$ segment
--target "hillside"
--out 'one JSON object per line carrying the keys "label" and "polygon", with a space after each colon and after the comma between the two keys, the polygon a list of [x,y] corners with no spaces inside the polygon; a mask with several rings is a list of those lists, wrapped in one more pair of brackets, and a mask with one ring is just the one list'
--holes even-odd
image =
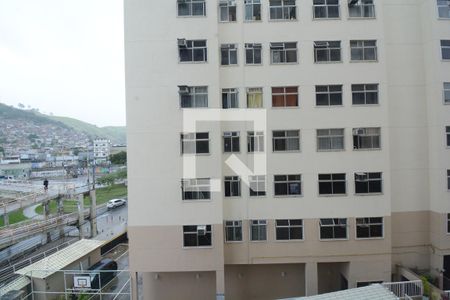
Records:
{"label": "hillside", "polygon": [[126,131],[125,127],[118,127],[113,126],[101,127],[72,118],[67,117],[51,116],[45,115],[40,113],[35,110],[27,110],[19,109],[0,103],[0,119],[4,120],[25,121],[32,122],[36,124],[49,125],[60,127],[63,129],[71,129],[81,133],[85,134],[92,139],[98,137],[110,139],[113,144],[126,144]]}

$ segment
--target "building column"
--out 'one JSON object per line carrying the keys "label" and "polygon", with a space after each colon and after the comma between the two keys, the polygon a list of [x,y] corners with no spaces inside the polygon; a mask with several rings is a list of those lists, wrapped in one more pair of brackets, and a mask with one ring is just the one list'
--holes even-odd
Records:
{"label": "building column", "polygon": [[131,299],[133,300],[137,300],[139,299],[138,282],[138,273],[136,272],[130,272],[130,277],[131,295]]}
{"label": "building column", "polygon": [[91,198],[90,207],[90,224],[91,238],[95,237],[97,234],[97,225],[96,214],[97,210],[96,197],[96,190],[94,189],[90,191],[90,200]]}
{"label": "building column", "polygon": [[84,196],[85,195],[82,194],[78,195],[78,208],[79,218],[78,222],[79,228],[79,238],[82,239],[84,238],[83,230],[82,226],[84,222]]}
{"label": "building column", "polygon": [[305,266],[305,290],[306,296],[310,296],[319,294],[318,293],[318,269],[317,262],[307,262]]}
{"label": "building column", "polygon": [[223,269],[221,270],[216,270],[216,300],[225,300],[225,286],[224,271]]}

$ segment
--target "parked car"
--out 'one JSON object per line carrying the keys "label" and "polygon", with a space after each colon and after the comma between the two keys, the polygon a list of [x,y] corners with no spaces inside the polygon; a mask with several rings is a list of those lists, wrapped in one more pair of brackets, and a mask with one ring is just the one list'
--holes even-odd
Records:
{"label": "parked car", "polygon": [[107,202],[107,207],[108,209],[112,209],[126,204],[126,200],[124,199],[112,199]]}

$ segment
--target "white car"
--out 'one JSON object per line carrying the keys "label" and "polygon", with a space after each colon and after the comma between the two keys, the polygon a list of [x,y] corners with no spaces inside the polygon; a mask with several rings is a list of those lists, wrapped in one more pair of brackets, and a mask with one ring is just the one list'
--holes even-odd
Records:
{"label": "white car", "polygon": [[113,199],[108,201],[106,206],[107,206],[108,209],[112,209],[126,204],[126,200],[124,199]]}

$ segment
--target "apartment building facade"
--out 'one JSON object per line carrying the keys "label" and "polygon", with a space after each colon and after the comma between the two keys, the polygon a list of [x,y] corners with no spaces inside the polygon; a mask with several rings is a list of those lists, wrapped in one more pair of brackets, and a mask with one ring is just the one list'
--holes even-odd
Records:
{"label": "apartment building facade", "polygon": [[105,164],[109,162],[109,158],[111,150],[111,141],[107,139],[98,138],[93,140],[93,152],[95,164]]}
{"label": "apartment building facade", "polygon": [[184,0],[163,1],[127,0],[125,4],[125,37],[129,187],[129,215],[130,263],[134,284],[141,280],[144,299],[270,299],[315,294],[390,280],[396,265],[429,270],[440,275],[447,274],[444,267],[450,254],[450,75],[450,6],[447,0],[239,0],[234,1]]}

